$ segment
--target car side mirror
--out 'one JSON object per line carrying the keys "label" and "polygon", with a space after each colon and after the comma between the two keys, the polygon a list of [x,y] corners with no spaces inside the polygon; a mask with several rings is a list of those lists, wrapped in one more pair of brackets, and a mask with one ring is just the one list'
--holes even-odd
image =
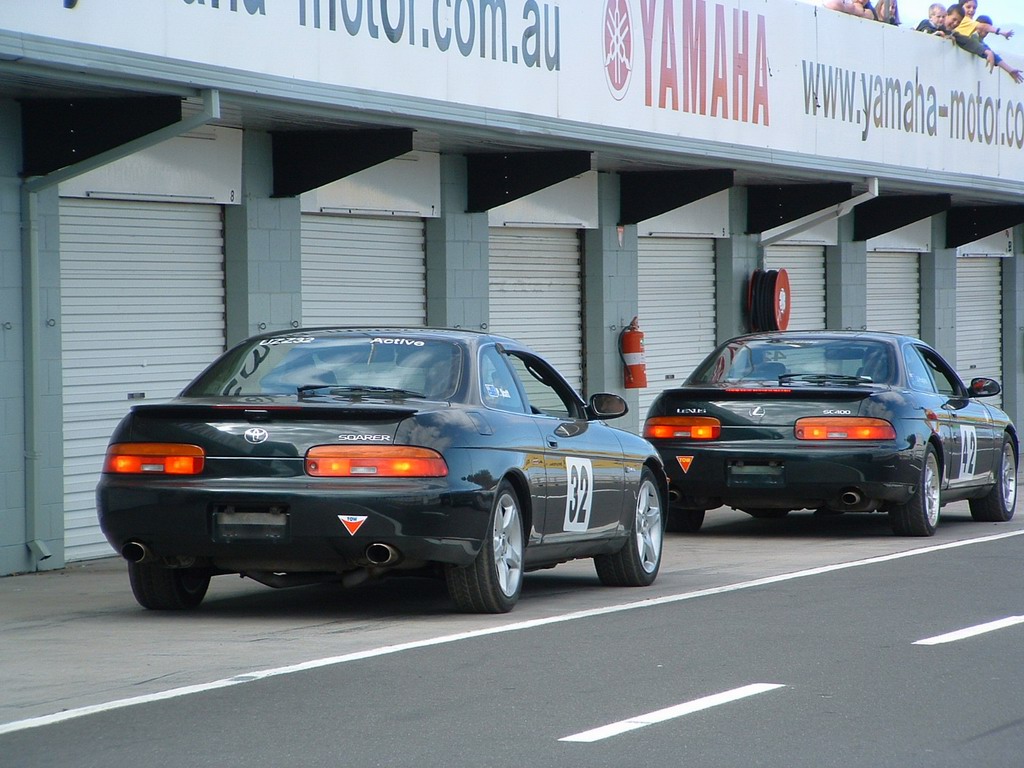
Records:
{"label": "car side mirror", "polygon": [[971,380],[969,387],[969,392],[971,397],[986,397],[996,395],[1002,391],[999,383],[993,379],[985,377],[978,377]]}
{"label": "car side mirror", "polygon": [[621,396],[611,393],[596,393],[590,397],[588,407],[589,412],[593,418],[608,419],[612,419],[620,417],[624,415],[628,412],[628,406],[625,400]]}

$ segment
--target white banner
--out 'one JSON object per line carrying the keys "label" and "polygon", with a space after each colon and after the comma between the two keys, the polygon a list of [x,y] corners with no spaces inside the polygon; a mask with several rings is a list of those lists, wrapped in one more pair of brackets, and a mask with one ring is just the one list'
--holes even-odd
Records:
{"label": "white banner", "polygon": [[[551,119],[551,132],[557,136],[560,124],[595,124],[635,133],[641,147],[645,137],[682,138],[757,150],[755,161],[774,151],[840,161],[880,164],[893,168],[987,176],[1004,181],[1024,180],[1024,90],[998,69],[989,74],[982,60],[939,38],[786,0],[172,0],[1,0],[0,29],[252,73]],[[9,35],[0,35],[0,58],[13,58],[22,52]]]}

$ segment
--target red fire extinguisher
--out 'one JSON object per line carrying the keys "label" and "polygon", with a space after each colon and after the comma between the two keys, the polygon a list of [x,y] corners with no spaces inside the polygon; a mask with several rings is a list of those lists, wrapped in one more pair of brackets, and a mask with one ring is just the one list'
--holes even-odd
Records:
{"label": "red fire extinguisher", "polygon": [[624,388],[642,388],[647,386],[646,364],[644,353],[644,333],[639,329],[638,317],[634,317],[629,325],[621,330],[619,337],[619,349],[624,365]]}

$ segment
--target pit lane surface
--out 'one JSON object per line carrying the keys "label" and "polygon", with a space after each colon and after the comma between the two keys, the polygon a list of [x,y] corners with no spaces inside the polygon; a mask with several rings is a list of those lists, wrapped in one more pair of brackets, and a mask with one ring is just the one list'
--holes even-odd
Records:
{"label": "pit lane surface", "polygon": [[276,591],[229,577],[217,578],[203,607],[192,615],[147,613],[134,605],[121,564],[117,560],[0,580],[0,765],[111,766],[184,762],[195,765],[427,766],[812,765],[873,766],[1018,765],[1024,748],[1020,703],[1023,593],[1024,524],[972,523],[965,505],[950,505],[934,539],[893,538],[883,516],[817,518],[801,514],[782,521],[758,521],[738,513],[714,512],[698,536],[670,535],[661,577],[650,590],[602,589],[588,561],[528,575],[522,601],[512,615],[493,617],[455,615],[440,584],[424,580],[386,582],[348,593],[329,586]]}

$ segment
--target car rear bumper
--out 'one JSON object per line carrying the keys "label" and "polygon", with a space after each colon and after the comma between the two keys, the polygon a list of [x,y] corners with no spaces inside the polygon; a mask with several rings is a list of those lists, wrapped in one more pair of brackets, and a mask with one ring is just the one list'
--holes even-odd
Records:
{"label": "car rear bumper", "polygon": [[670,478],[670,499],[675,506],[710,509],[722,505],[744,508],[833,509],[847,511],[868,511],[893,503],[905,503],[914,493],[919,477],[919,461],[913,451],[886,446],[874,446],[855,449],[809,451],[804,447],[746,450],[731,446],[703,446],[699,449],[659,446]]}
{"label": "car rear bumper", "polygon": [[463,565],[472,562],[487,534],[492,494],[479,488],[452,489],[447,480],[353,484],[343,488],[337,484],[282,480],[195,482],[166,480],[147,482],[104,475],[96,491],[100,525],[111,546],[121,554],[128,543],[141,544],[151,558],[180,563],[194,558],[197,563],[228,571],[253,570],[341,572],[373,564],[366,551],[371,544],[385,544],[397,551],[395,564],[436,562]]}

